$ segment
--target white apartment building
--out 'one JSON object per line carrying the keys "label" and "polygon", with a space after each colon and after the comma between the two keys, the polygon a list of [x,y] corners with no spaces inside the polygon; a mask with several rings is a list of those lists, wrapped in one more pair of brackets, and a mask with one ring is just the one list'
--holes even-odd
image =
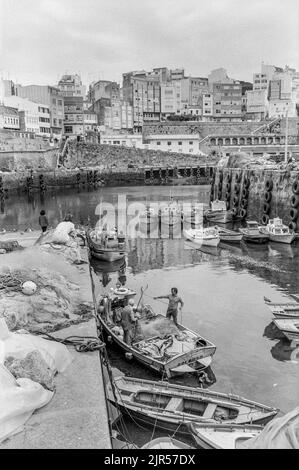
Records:
{"label": "white apartment building", "polygon": [[38,104],[23,98],[16,96],[9,96],[4,98],[4,105],[12,107],[18,109],[20,121],[20,130],[26,132],[31,132],[40,135],[40,125],[39,118],[40,118],[39,105]]}
{"label": "white apartment building", "polygon": [[202,117],[204,121],[206,120],[210,120],[213,116],[213,95],[210,93],[206,93],[204,94],[203,95],[203,100],[202,107],[203,105],[202,113]]}
{"label": "white apartment building", "polygon": [[258,90],[260,89],[251,90],[246,92],[247,101],[246,106],[247,112],[249,116],[248,117],[254,120],[260,120],[264,119],[268,116],[269,110],[269,103],[267,97],[268,92],[266,88]]}
{"label": "white apartment building", "polygon": [[161,112],[163,117],[170,115],[179,115],[181,112],[181,87],[180,80],[176,82],[164,83],[161,84]]}

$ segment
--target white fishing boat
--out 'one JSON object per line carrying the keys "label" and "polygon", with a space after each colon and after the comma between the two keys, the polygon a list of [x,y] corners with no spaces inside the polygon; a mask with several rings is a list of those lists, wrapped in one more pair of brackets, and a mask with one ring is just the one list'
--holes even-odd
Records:
{"label": "white fishing boat", "polygon": [[182,449],[194,449],[194,448],[183,442],[177,440],[171,437],[161,437],[153,440],[147,443],[143,446],[142,445],[142,449],[167,449],[171,450]]}
{"label": "white fishing boat", "polygon": [[224,223],[224,224],[232,221],[233,217],[232,211],[231,210],[227,210],[226,201],[216,200],[211,203],[211,208],[205,211],[205,216],[208,221],[213,222],[220,223]]}
{"label": "white fishing boat", "polygon": [[295,317],[295,318],[299,317],[299,302],[273,302],[269,299],[265,297],[264,296],[264,300],[267,306],[269,307],[273,314],[276,314],[276,316],[279,316],[279,312],[283,312],[286,318]]}
{"label": "white fishing boat", "polygon": [[281,219],[277,217],[269,220],[267,226],[260,226],[259,228],[261,233],[265,233],[265,234],[269,235],[270,241],[288,244],[290,244],[294,241],[296,237],[295,233],[290,231],[289,227],[283,224]]}
{"label": "white fishing boat", "polygon": [[194,440],[199,447],[205,449],[236,449],[240,448],[240,445],[249,439],[257,436],[263,431],[263,426],[259,425],[246,424],[242,425],[232,424],[212,424],[190,423],[190,431]]}
{"label": "white fishing boat", "polygon": [[239,232],[243,234],[243,240],[249,243],[262,244],[263,244],[269,241],[269,234],[263,233],[260,231],[260,227],[256,221],[246,221],[246,225],[248,225],[244,228],[239,228]]}
{"label": "white fishing boat", "polygon": [[235,395],[216,392],[205,389],[172,384],[168,382],[158,382],[122,376],[115,379],[113,392],[111,382],[107,387],[108,400],[117,406],[124,413],[145,424],[154,425],[164,430],[170,431],[177,430],[182,433],[189,432],[188,427],[190,422],[196,423],[223,424],[244,424],[248,423],[265,424],[276,416],[279,410]]}
{"label": "white fishing boat", "polygon": [[134,337],[131,344],[125,344],[120,315],[123,307],[128,299],[135,296],[136,292],[122,287],[98,298],[98,320],[106,334],[108,341],[114,343],[124,351],[127,357],[134,359],[162,376],[173,377],[186,374],[196,374],[209,366],[216,351],[216,346],[211,342],[183,325],[175,325],[172,320],[167,319],[164,315],[156,314],[149,305],[144,305],[134,333]]}
{"label": "white fishing boat", "polygon": [[283,318],[285,319],[277,319],[273,320],[273,322],[280,331],[291,341],[299,342],[299,319],[289,319]]}
{"label": "white fishing boat", "polygon": [[185,238],[190,241],[201,246],[213,246],[215,247],[219,245],[220,241],[218,230],[212,227],[205,228],[201,227],[202,228],[194,229],[184,229],[183,232]]}
{"label": "white fishing boat", "polygon": [[239,243],[241,242],[243,238],[243,234],[239,232],[227,229],[223,227],[215,226],[215,228],[218,232],[220,239],[221,242],[232,243]]}

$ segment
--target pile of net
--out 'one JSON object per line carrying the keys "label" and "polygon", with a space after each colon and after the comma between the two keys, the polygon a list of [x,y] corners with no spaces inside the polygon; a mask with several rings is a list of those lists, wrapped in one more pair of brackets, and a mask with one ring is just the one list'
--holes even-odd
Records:
{"label": "pile of net", "polygon": [[[31,332],[51,332],[82,321],[86,321],[91,318],[91,305],[86,302],[85,303],[80,299],[79,286],[69,281],[62,274],[42,268],[20,269],[4,267],[0,271],[0,317],[5,318],[7,324],[10,330],[16,330],[21,328],[25,328]],[[36,290],[29,296],[23,293],[23,284],[28,281],[36,285]]]}

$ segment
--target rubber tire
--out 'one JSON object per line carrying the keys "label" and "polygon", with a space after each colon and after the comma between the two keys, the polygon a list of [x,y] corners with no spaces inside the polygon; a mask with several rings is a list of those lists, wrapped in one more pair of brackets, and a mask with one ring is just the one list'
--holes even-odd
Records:
{"label": "rubber tire", "polygon": [[232,184],[228,183],[226,185],[226,190],[227,192],[231,192],[231,185]]}
{"label": "rubber tire", "polygon": [[247,198],[243,198],[241,201],[241,208],[242,208],[246,209],[248,205],[248,200]]}
{"label": "rubber tire", "polygon": [[295,208],[291,208],[290,212],[290,216],[292,221],[296,221],[298,219],[298,215],[299,213],[297,209]]}
{"label": "rubber tire", "polygon": [[227,191],[225,195],[226,201],[230,201],[231,197],[230,193],[228,192]]}
{"label": "rubber tire", "polygon": [[238,212],[237,208],[235,207],[230,211],[232,212],[232,216],[235,217],[237,216]]}
{"label": "rubber tire", "polygon": [[295,221],[293,221],[289,223],[289,229],[294,231],[295,233],[297,229],[297,225]]}
{"label": "rubber tire", "polygon": [[246,188],[244,187],[242,191],[242,197],[244,198],[248,198],[248,192]]}
{"label": "rubber tire", "polygon": [[292,190],[294,194],[298,195],[299,193],[299,180],[298,180],[294,182],[292,186]]}
{"label": "rubber tire", "polygon": [[235,177],[235,182],[238,183],[240,182],[241,176],[241,175],[237,173]]}
{"label": "rubber tire", "polygon": [[230,200],[226,200],[226,209],[229,210],[230,208]]}
{"label": "rubber tire", "polygon": [[227,174],[227,180],[226,178],[228,184],[229,183],[231,182],[231,174],[229,174],[231,173]]}
{"label": "rubber tire", "polygon": [[297,208],[299,205],[299,196],[298,196],[294,194],[291,198],[291,207],[293,208]]}
{"label": "rubber tire", "polygon": [[265,200],[265,202],[270,203],[272,198],[272,196],[271,192],[265,192],[264,198]]}
{"label": "rubber tire", "polygon": [[240,217],[243,219],[246,217],[247,213],[246,209],[242,208],[240,212]]}
{"label": "rubber tire", "polygon": [[273,181],[271,179],[267,179],[265,185],[266,191],[271,191],[273,188]]}
{"label": "rubber tire", "polygon": [[270,210],[270,204],[266,202],[265,202],[263,206],[263,213],[265,214],[269,214]]}
{"label": "rubber tire", "polygon": [[269,215],[267,214],[263,214],[262,219],[262,223],[263,225],[267,225],[269,221]]}
{"label": "rubber tire", "polygon": [[238,196],[234,196],[233,201],[233,203],[235,206],[239,204],[239,197]]}
{"label": "rubber tire", "polygon": [[239,184],[235,184],[234,188],[234,192],[237,194],[239,194],[240,190],[240,185]]}

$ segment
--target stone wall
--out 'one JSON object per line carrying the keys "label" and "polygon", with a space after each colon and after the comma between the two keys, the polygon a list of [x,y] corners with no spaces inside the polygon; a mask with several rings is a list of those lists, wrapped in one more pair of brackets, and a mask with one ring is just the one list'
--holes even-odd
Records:
{"label": "stone wall", "polygon": [[[295,181],[299,181],[299,171],[262,169],[232,169],[227,168],[216,170],[214,180],[211,189],[211,198],[226,200],[229,208],[236,210],[238,216],[244,219],[255,220],[262,223],[264,214],[265,223],[268,218],[279,217],[288,225],[293,222],[292,228],[299,231],[299,218],[293,214],[293,219],[291,216],[293,189],[293,185]],[[246,180],[249,180],[249,187],[246,188]],[[299,201],[298,203],[298,214],[299,212]]]}
{"label": "stone wall", "polygon": [[22,171],[31,169],[36,170],[41,169],[48,170],[52,170],[57,167],[58,159],[58,148],[52,148],[47,150],[36,150],[8,151],[4,151],[0,152],[0,171]]}

